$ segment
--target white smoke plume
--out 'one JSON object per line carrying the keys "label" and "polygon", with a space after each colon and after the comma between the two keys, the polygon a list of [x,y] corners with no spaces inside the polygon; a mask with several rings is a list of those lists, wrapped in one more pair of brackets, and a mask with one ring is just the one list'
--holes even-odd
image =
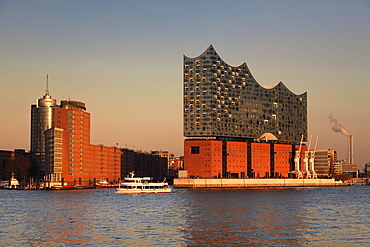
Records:
{"label": "white smoke plume", "polygon": [[332,130],[336,132],[339,132],[344,135],[348,136],[349,134],[345,128],[340,124],[339,124],[337,119],[332,116],[334,115],[329,115],[329,120],[332,125]]}

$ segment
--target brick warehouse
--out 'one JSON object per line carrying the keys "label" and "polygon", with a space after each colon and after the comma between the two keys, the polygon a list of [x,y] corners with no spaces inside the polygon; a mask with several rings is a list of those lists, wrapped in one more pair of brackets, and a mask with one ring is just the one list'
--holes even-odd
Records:
{"label": "brick warehouse", "polygon": [[246,63],[236,66],[231,66],[224,62],[211,45],[199,57],[191,58],[184,56],[184,96],[183,100],[184,122],[184,167],[190,177],[226,177],[230,178],[253,177],[288,177],[295,169],[294,159],[297,151],[301,153],[301,159],[308,147],[299,144],[307,139],[307,92],[299,95],[293,93],[281,82],[268,86],[262,86],[255,80]]}

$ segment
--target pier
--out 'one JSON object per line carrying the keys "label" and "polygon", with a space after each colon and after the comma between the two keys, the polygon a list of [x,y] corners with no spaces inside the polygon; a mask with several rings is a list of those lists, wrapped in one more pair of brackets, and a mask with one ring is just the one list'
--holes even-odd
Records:
{"label": "pier", "polygon": [[249,178],[241,179],[210,178],[191,179],[183,178],[174,179],[174,187],[177,188],[243,188],[266,187],[316,187],[339,186],[351,185],[342,181],[336,181],[333,179],[302,179],[288,178],[266,179],[253,179]]}

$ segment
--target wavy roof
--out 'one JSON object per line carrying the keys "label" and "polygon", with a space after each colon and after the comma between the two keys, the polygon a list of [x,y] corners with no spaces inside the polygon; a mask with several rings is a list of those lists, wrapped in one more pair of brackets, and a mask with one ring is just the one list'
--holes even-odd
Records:
{"label": "wavy roof", "polygon": [[[249,75],[251,79],[252,79],[262,88],[270,90],[277,89],[280,87],[281,87],[293,94],[298,96],[306,94],[306,92],[301,94],[297,94],[293,92],[288,88],[285,85],[282,81],[280,81],[276,83],[271,85],[263,86],[259,83],[257,81],[253,76],[249,68],[248,67],[246,62],[241,63],[240,65],[234,66],[230,65],[226,62],[220,57],[215,49],[211,43],[210,45],[203,53],[196,57],[192,58],[193,59],[199,59],[203,56],[208,52],[214,52],[215,54],[219,59],[221,61],[226,65],[230,67],[237,68],[245,69],[249,71]],[[191,57],[188,57],[184,55],[185,57],[189,58]]]}

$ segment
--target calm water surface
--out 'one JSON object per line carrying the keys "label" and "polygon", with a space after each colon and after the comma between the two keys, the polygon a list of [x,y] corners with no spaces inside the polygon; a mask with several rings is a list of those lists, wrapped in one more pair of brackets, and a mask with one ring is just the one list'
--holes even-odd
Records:
{"label": "calm water surface", "polygon": [[114,193],[115,189],[61,191],[22,191],[0,190],[0,246],[370,246],[370,186],[355,185],[343,187],[287,189],[224,190],[176,190],[172,194],[127,195]]}

